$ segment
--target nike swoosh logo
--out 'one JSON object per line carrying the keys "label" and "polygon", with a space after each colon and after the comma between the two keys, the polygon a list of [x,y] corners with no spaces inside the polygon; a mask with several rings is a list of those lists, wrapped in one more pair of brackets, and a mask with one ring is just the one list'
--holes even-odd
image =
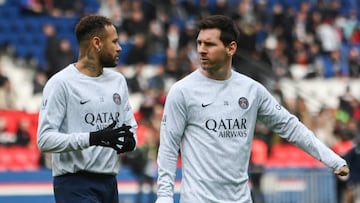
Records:
{"label": "nike swoosh logo", "polygon": [[80,100],[80,104],[82,105],[87,103],[91,100]]}
{"label": "nike swoosh logo", "polygon": [[206,107],[212,104],[210,103],[206,104],[201,104],[202,107]]}

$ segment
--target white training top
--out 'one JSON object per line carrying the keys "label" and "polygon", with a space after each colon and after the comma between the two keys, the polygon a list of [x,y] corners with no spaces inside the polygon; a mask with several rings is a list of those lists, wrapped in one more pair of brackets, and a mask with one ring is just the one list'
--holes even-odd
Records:
{"label": "white training top", "polygon": [[[135,132],[137,125],[128,98],[128,91],[125,79],[120,73],[105,68],[99,77],[90,77],[85,75],[78,71],[74,64],[71,64],[49,79],[43,91],[43,99],[40,111],[37,142],[41,151],[48,152],[52,152],[52,168],[54,176],[85,170],[90,172],[116,175],[119,171],[120,163],[119,156],[114,149],[108,147],[94,146],[89,147],[89,132],[100,130],[111,124],[113,120],[117,121],[117,127],[119,127],[124,123],[132,126],[132,131]],[[135,140],[136,136],[134,132]]]}
{"label": "white training top", "polygon": [[278,103],[276,99],[259,83],[233,70],[230,79],[223,81],[213,80],[205,77],[198,69],[172,86],[167,96],[161,128],[160,139],[160,146],[158,156],[158,196],[157,203],[173,203],[174,185],[177,159],[180,146],[182,161],[182,178],[180,196],[180,203],[247,203],[252,202],[248,182],[248,166],[255,125],[257,118],[282,137],[295,144],[331,168],[338,169],[347,163],[317,139],[314,134]]}

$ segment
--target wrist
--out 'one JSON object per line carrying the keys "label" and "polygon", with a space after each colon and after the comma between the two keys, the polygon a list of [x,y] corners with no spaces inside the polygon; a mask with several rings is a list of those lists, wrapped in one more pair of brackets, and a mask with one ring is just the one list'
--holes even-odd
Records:
{"label": "wrist", "polygon": [[88,133],[84,136],[85,138],[85,139],[87,142],[87,147],[92,146],[90,143],[90,133]]}
{"label": "wrist", "polygon": [[100,143],[101,136],[99,135],[95,132],[90,132],[88,138],[89,142],[89,146],[97,145],[101,144]]}

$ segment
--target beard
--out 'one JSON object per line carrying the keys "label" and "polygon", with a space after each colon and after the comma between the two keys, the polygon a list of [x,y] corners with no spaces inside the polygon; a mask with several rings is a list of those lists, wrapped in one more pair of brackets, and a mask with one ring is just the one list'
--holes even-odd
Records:
{"label": "beard", "polygon": [[117,62],[116,57],[117,59],[116,55],[115,57],[110,54],[108,54],[104,53],[100,55],[100,61],[103,67],[115,67],[117,66]]}

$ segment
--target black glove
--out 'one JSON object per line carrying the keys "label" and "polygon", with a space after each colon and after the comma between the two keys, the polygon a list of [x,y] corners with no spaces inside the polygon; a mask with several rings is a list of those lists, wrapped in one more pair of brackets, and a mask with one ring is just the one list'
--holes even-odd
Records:
{"label": "black glove", "polygon": [[113,128],[117,125],[115,120],[112,124],[105,128],[101,130],[93,132],[90,132],[90,135],[89,142],[91,146],[95,145],[107,147],[110,147],[116,150],[118,154],[123,152],[132,151],[135,147],[136,143],[133,134],[130,130],[131,126],[128,126],[124,124],[123,123],[122,127],[117,128]]}

